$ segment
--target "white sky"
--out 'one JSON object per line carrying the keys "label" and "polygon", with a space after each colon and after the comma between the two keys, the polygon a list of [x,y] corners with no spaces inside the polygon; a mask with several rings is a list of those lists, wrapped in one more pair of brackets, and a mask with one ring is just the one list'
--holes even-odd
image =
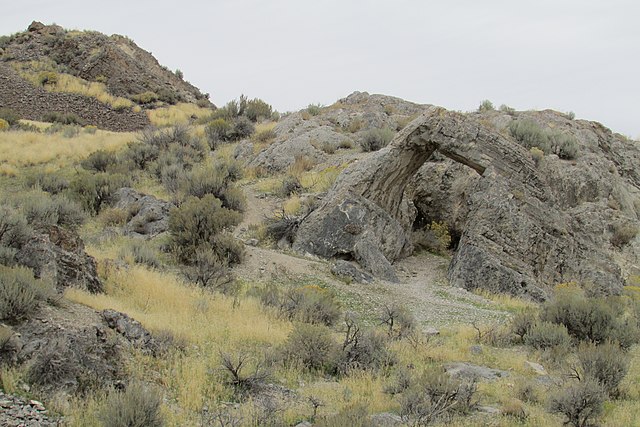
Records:
{"label": "white sky", "polygon": [[211,95],[211,100],[219,106],[242,93],[268,101],[279,111],[297,110],[311,103],[330,104],[356,90],[392,95],[420,103],[431,103],[462,111],[474,110],[484,98],[519,109],[552,109],[575,112],[577,117],[600,121],[615,131],[634,137],[640,137],[640,3],[636,0],[386,0],[263,0],[163,1],[23,0],[4,3],[0,17],[0,34],[24,31],[32,20],[55,23],[69,29],[88,29],[126,35],[172,70],[181,69],[186,79]]}

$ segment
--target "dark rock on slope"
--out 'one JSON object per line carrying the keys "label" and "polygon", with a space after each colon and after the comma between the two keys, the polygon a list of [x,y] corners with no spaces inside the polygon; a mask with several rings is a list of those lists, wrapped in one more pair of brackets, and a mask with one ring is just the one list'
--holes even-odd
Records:
{"label": "dark rock on slope", "polygon": [[612,293],[620,292],[626,275],[637,270],[638,250],[637,238],[620,245],[613,244],[616,231],[620,226],[637,227],[640,213],[639,182],[635,165],[640,164],[640,150],[637,144],[611,132],[596,123],[570,120],[551,111],[523,113],[517,118],[532,120],[574,136],[579,144],[579,157],[570,161],[550,155],[535,163],[531,153],[512,138],[507,128],[513,117],[496,112],[488,115],[453,113],[440,108],[432,107],[400,132],[389,146],[348,167],[340,176],[319,208],[301,223],[293,246],[296,250],[325,257],[352,258],[378,277],[394,279],[392,263],[412,252],[410,233],[417,221],[444,220],[454,232],[457,245],[449,270],[451,284],[469,289],[481,288],[544,299],[547,288],[557,283],[575,280]]}

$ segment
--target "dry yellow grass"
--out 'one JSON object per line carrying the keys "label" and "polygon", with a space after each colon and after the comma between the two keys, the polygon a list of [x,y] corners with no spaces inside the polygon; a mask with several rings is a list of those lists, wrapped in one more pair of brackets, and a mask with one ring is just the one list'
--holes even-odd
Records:
{"label": "dry yellow grass", "polygon": [[200,107],[194,104],[184,103],[174,105],[148,111],[148,116],[152,124],[159,127],[170,126],[181,124],[189,124],[192,116],[203,117],[211,114],[211,109]]}
{"label": "dry yellow grass", "polygon": [[17,168],[43,165],[47,164],[54,168],[61,168],[77,162],[85,158],[94,151],[101,150],[114,151],[124,147],[129,142],[136,138],[135,133],[119,133],[104,131],[98,131],[93,134],[81,132],[76,136],[68,138],[59,133],[54,134],[20,131],[5,132],[0,140],[0,170],[4,170],[6,174],[15,173]]}

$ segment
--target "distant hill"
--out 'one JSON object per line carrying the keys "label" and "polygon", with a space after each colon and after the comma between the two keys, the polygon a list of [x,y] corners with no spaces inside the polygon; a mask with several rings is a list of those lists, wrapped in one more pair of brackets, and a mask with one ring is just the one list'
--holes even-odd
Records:
{"label": "distant hill", "polygon": [[9,107],[25,118],[40,120],[48,113],[74,113],[87,123],[114,130],[135,130],[143,127],[149,123],[143,110],[181,102],[196,103],[201,106],[214,108],[207,95],[182,78],[182,74],[161,66],[152,54],[140,48],[127,37],[116,35],[109,36],[93,31],[68,31],[59,26],[33,22],[26,31],[9,36],[0,37],[0,107]]}

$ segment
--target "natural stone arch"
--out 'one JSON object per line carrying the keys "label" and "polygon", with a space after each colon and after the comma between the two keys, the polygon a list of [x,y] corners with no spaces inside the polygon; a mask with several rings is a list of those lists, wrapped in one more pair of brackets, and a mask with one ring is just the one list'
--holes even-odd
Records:
{"label": "natural stone arch", "polygon": [[405,191],[410,181],[421,166],[437,152],[476,171],[481,177],[473,197],[468,201],[476,206],[473,215],[468,221],[449,269],[449,279],[453,285],[469,288],[483,287],[496,291],[528,295],[537,299],[545,298],[539,283],[552,283],[582,277],[610,283],[606,286],[621,286],[620,271],[607,257],[585,256],[593,249],[582,243],[569,230],[568,220],[549,198],[552,193],[538,173],[529,153],[509,137],[501,134],[474,116],[432,107],[403,129],[387,147],[345,169],[319,207],[301,222],[294,245],[295,250],[328,258],[352,258],[376,276],[393,281],[397,280],[391,263],[411,253],[413,249],[409,234],[416,212]]}

